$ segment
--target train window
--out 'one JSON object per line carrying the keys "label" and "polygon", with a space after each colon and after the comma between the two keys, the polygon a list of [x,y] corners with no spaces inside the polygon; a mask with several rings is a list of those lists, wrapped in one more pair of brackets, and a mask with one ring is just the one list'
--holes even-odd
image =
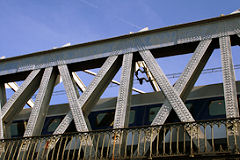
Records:
{"label": "train window", "polygon": [[51,119],[48,126],[47,131],[48,132],[54,132],[56,128],[57,128],[61,121],[61,118],[54,118],[56,119]]}
{"label": "train window", "polygon": [[226,114],[225,109],[225,104],[224,100],[214,100],[216,101],[211,101],[210,105],[209,106],[209,115],[211,116],[215,116],[222,115]]}
{"label": "train window", "polygon": [[135,121],[135,110],[131,110],[130,112],[129,121],[129,125],[134,123]]}
{"label": "train window", "polygon": [[190,110],[192,107],[192,103],[187,103],[185,104],[188,109]]}
{"label": "train window", "polygon": [[102,127],[106,127],[111,126],[113,125],[114,115],[114,111],[110,112],[99,113],[96,117],[96,124],[95,122],[97,128]]}
{"label": "train window", "polygon": [[23,121],[20,121],[12,123],[10,129],[11,127],[11,136],[14,137],[18,137],[23,135],[24,133],[25,128],[24,125]]}
{"label": "train window", "polygon": [[154,121],[153,120],[156,116],[160,108],[161,107],[153,107],[149,109],[149,116],[148,121],[150,122]]}

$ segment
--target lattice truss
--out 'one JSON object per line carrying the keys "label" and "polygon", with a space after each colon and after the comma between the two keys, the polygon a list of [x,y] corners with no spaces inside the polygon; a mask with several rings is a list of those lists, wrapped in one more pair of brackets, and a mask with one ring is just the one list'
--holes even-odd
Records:
{"label": "lattice truss", "polygon": [[[56,66],[51,66],[44,68],[36,69],[32,70],[19,88],[7,101],[6,98],[4,83],[0,83],[0,97],[2,109],[0,111],[0,138],[8,138],[10,134],[9,127],[14,118],[23,108],[36,91],[38,90],[36,98],[24,133],[24,137],[37,136],[41,134],[43,126],[49,107],[50,100],[59,75],[61,76],[66,93],[69,102],[70,110],[66,115],[53,134],[63,134],[73,120],[78,132],[87,132],[92,130],[88,118],[90,112],[117,72],[122,67],[119,93],[117,99],[113,128],[116,129],[128,127],[130,108],[130,103],[132,92],[133,80],[136,64],[139,60],[143,61],[150,73],[149,74],[154,80],[155,86],[160,88],[165,97],[164,103],[158,112],[151,125],[160,125],[164,124],[172,109],[174,110],[181,122],[194,122],[195,120],[187,108],[184,103],[188,95],[198,78],[212,53],[214,49],[213,42],[217,42],[220,45],[223,76],[224,94],[226,109],[226,118],[230,118],[239,117],[239,113],[238,109],[235,79],[231,50],[231,38],[228,34],[223,34],[213,38],[206,35],[204,39],[200,40],[192,56],[178,80],[172,86],[156,60],[151,50],[145,47],[145,42],[139,39],[136,43],[138,46],[136,52],[129,52],[122,54],[116,54],[108,56],[98,72],[92,81],[87,87],[82,84],[80,78],[70,70],[68,64],[59,64]],[[198,133],[198,138],[203,139],[204,135],[201,130],[192,130],[192,126],[187,126],[186,128],[189,134],[193,132]],[[88,145],[93,145],[93,142],[90,138]],[[194,41],[194,38],[186,42],[180,42],[185,43]],[[240,36],[236,30],[234,36]],[[83,92],[80,96],[78,88]],[[198,143],[195,139],[194,143]],[[153,138],[155,140],[156,134]],[[210,144],[208,144],[210,149]]]}

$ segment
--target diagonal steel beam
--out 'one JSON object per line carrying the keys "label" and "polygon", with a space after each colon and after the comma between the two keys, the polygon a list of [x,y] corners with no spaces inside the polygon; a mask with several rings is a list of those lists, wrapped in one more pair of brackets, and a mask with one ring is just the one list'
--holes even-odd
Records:
{"label": "diagonal steel beam", "polygon": [[165,75],[153,56],[149,50],[144,50],[139,52],[144,61],[157,82],[166,98],[171,106],[175,111],[179,118],[182,122],[193,122],[195,121],[191,114],[186,107],[184,103],[177,93],[173,87],[167,79]]}
{"label": "diagonal steel beam", "polygon": [[234,81],[236,81],[233,64],[232,58],[231,47],[230,37],[228,36],[224,37],[220,37],[219,39],[221,54],[222,67],[223,79],[224,96],[225,100],[226,116],[226,118],[234,118],[239,117],[239,113],[237,97],[236,82]]}
{"label": "diagonal steel beam", "polygon": [[[37,136],[41,135],[41,133],[44,123],[48,111],[49,105],[49,104],[55,83],[57,75],[55,71],[54,72],[53,67],[48,67],[50,68],[46,68],[43,74],[39,89],[37,94],[35,103],[32,109],[27,125],[26,129],[24,133],[24,137]],[[23,144],[19,150],[17,159],[26,159],[26,151],[29,150],[30,141],[26,140]]]}
{"label": "diagonal steel beam", "polygon": [[85,85],[79,77],[75,72],[72,72],[72,74],[73,78],[77,85],[77,86],[81,91],[82,92],[86,90],[86,86]]}
{"label": "diagonal steel beam", "polygon": [[87,132],[88,130],[88,129],[83,113],[80,105],[78,99],[78,97],[76,89],[72,80],[73,78],[71,74],[69,72],[67,65],[60,65],[62,66],[58,66],[59,71],[61,76],[62,76],[63,83],[65,88],[69,103],[70,108],[72,113],[76,128],[78,132]]}
{"label": "diagonal steel beam", "polygon": [[[107,58],[107,59],[96,76],[90,84],[89,86],[78,99],[78,104],[74,99],[74,103],[79,106],[81,110],[80,111],[81,113],[84,112],[84,116],[79,120],[80,125],[83,126],[81,131],[86,131],[91,130],[91,127],[87,117],[91,110],[91,109],[99,99],[101,95],[104,91],[115,75],[121,66],[120,61],[121,63],[120,58],[116,55],[117,56],[112,56]],[[72,111],[71,111],[67,113],[67,114],[54,132],[53,134],[63,134],[70,124],[72,120],[74,115],[73,115]],[[92,139],[88,138],[86,142],[86,147],[89,149],[89,147],[93,146],[95,142]],[[56,144],[58,140],[58,138],[56,141],[52,142],[49,146],[49,150],[51,150]],[[88,157],[93,155],[92,153],[94,150],[93,148],[91,153],[87,150],[86,156]],[[70,91],[75,91],[75,87],[70,87],[73,89]],[[76,98],[75,95],[74,98]],[[76,122],[75,123],[77,126]]]}
{"label": "diagonal steel beam", "polygon": [[[6,86],[9,86],[15,93],[19,88],[19,87],[17,83],[15,82],[10,82],[6,84],[8,85]],[[27,105],[32,108],[34,105],[34,101],[31,99],[30,99],[27,101]]]}
{"label": "diagonal steel beam", "polygon": [[[89,85],[87,89],[83,93],[78,100],[85,117],[86,120],[89,113],[90,113],[91,109],[98,100],[112,79],[119,69],[121,65],[118,56],[110,56],[112,57],[108,57],[108,58],[103,65],[97,75]],[[71,111],[67,113],[67,114],[62,121],[53,134],[63,134],[71,122],[73,118]],[[86,121],[89,129],[90,125],[88,121]]]}
{"label": "diagonal steel beam", "polygon": [[[156,81],[162,90],[167,99],[167,100],[161,108],[153,122],[152,125],[157,123],[159,124],[163,124],[170,113],[171,109],[173,108],[181,121],[186,122],[194,121],[194,119],[191,114],[186,107],[183,102],[179,95],[180,95],[179,90],[175,90],[176,84],[174,88],[172,87],[158,65],[154,58],[150,52],[151,51],[141,51],[140,54],[144,60],[147,66],[154,77]],[[200,73],[197,72],[199,72],[199,68],[195,68],[198,66],[191,68],[190,65],[193,65],[197,60],[201,60],[205,59],[205,64],[210,55],[207,56],[207,59],[203,58],[204,59],[198,58],[201,57],[197,54],[204,54],[207,48],[211,41],[210,39],[209,41],[201,42],[197,48],[195,53],[193,57],[188,64],[181,77],[185,79],[186,78],[184,82],[182,78],[182,80],[179,80],[178,84],[180,88],[177,89],[181,89],[181,86],[183,94],[185,89],[185,94],[188,93],[194,84],[194,83],[190,81],[193,77],[194,73],[196,74],[194,79],[196,80]],[[193,135],[193,141],[195,145],[199,145],[198,144],[197,140],[196,142],[197,136],[201,139],[204,137],[202,132],[198,129],[191,129],[190,127],[186,127],[187,131],[191,136]],[[202,151],[204,149],[204,145],[200,145],[200,150]],[[190,87],[187,90],[185,87],[189,82]],[[205,66],[200,63],[195,63],[197,64],[203,68]],[[210,149],[210,146],[207,142],[207,145]],[[155,139],[156,135],[152,137]],[[192,130],[194,130],[194,131],[192,135]],[[184,97],[184,94],[181,95]],[[201,48],[203,49],[201,52]],[[189,80],[187,81],[186,81],[188,78]],[[192,71],[190,70],[193,69]]]}
{"label": "diagonal steel beam", "polygon": [[42,134],[41,133],[46,116],[47,112],[48,112],[49,104],[52,94],[56,78],[57,74],[56,73],[53,69],[53,67],[48,67],[50,68],[46,68],[43,74],[38,93],[36,97],[36,100],[31,112],[27,125],[26,129],[24,133],[24,137],[34,136],[38,136]]}
{"label": "diagonal steel beam", "polygon": [[17,114],[20,112],[26,103],[31,97],[35,92],[38,89],[42,75],[42,73],[39,68],[39,70],[36,70],[32,71],[23,83],[19,88],[12,96],[3,107],[2,110],[2,119],[4,123],[9,123],[15,116]]}
{"label": "diagonal steel beam", "polygon": [[[212,49],[208,50],[210,44],[212,40],[205,40],[200,42],[193,55],[188,63],[185,68],[183,72],[175,84],[174,87],[175,90],[182,99],[184,101],[185,101],[187,96],[191,90],[199,76],[201,72],[208,60],[213,50]],[[172,109],[171,105],[166,100],[162,106],[154,119],[151,124],[152,125],[160,125],[164,124]]]}
{"label": "diagonal steel beam", "polygon": [[[96,76],[97,74],[94,72],[88,70],[84,70],[83,72],[88,73],[88,74]],[[132,88],[132,90],[141,94],[145,93],[145,92],[136,88]],[[120,82],[116,81],[117,80],[113,80],[110,82],[115,84],[120,85]]]}
{"label": "diagonal steel beam", "polygon": [[[8,86],[15,92],[17,91],[19,87],[16,82],[10,82],[5,84]],[[29,101],[28,99],[27,105],[32,108],[34,104],[33,100],[31,98]],[[1,56],[3,57],[0,57],[0,59],[5,59],[5,56]]]}

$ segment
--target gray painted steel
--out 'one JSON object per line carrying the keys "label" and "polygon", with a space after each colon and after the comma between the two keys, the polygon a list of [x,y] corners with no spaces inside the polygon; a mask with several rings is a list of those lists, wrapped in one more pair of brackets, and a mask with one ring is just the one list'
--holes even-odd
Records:
{"label": "gray painted steel", "polygon": [[[2,116],[2,112],[1,109],[4,105],[6,102],[6,92],[5,87],[3,83],[0,83],[0,116]],[[4,137],[4,132],[3,127],[2,118],[0,118],[0,139],[3,139]]]}
{"label": "gray painted steel", "polygon": [[119,92],[117,100],[115,115],[114,120],[114,124],[113,128],[124,128],[128,127],[129,116],[130,108],[130,100],[132,93],[133,77],[135,69],[134,70],[135,64],[133,61],[133,55],[131,52],[130,54],[126,54],[123,56],[122,71],[121,77],[120,84]]}
{"label": "gray painted steel", "polygon": [[229,16],[220,17],[182,25],[178,25],[170,27],[137,33],[104,40],[77,45],[64,48],[56,49],[51,50],[18,57],[1,60],[0,65],[0,76],[3,75],[12,74],[25,71],[30,71],[35,69],[44,68],[51,66],[55,66],[65,64],[70,64],[90,60],[102,58],[107,58],[108,56],[124,54],[139,51],[139,42],[142,41],[140,48],[150,49],[154,49],[159,48],[192,42],[200,41],[205,39],[216,38],[227,35],[232,35],[240,33],[240,14],[227,15]]}
{"label": "gray painted steel", "polygon": [[[200,42],[193,55],[179,78],[176,82],[174,86],[174,88],[179,96],[185,101],[189,92],[190,92],[192,88],[200,74],[206,63],[211,54],[212,53],[206,53],[207,50],[212,40],[205,40]],[[159,111],[151,124],[152,125],[163,125],[169,115],[172,108],[168,101],[165,101],[163,105],[161,107]]]}
{"label": "gray painted steel", "polygon": [[191,122],[195,121],[191,114],[188,110],[184,103],[177,92],[170,83],[160,67],[153,56],[149,50],[145,50],[139,52],[143,59],[153,76],[160,87],[163,93],[171,106],[175,111],[179,118],[182,122]]}
{"label": "gray painted steel", "polygon": [[[184,102],[195,83],[210,56],[212,52],[212,50],[211,49],[208,53],[207,50],[212,40],[211,39],[209,40],[205,40],[200,42],[193,55],[184,70],[180,77],[176,82],[174,86],[174,88],[179,96],[181,97]],[[172,108],[168,101],[166,99],[151,124],[152,125],[160,125],[164,124],[172,109]],[[157,135],[153,134],[152,140],[154,140],[155,139]],[[150,148],[149,143],[147,143],[147,147],[145,148]],[[137,154],[136,151],[135,154]]]}
{"label": "gray painted steel", "polygon": [[[163,117],[163,118],[167,118],[166,115],[170,113],[171,109],[169,108],[172,107],[179,118],[181,122],[193,122],[195,121],[191,114],[185,105],[180,96],[179,91],[176,90],[168,81],[165,75],[156,61],[149,50],[144,50],[146,51],[141,51],[139,52],[150,71],[161,89],[165,97],[166,97],[167,103],[165,102],[166,107],[167,106],[168,110],[164,109],[165,110],[160,110],[159,112],[162,111]],[[204,135],[201,130],[196,130],[196,128],[192,126],[186,126],[186,129],[189,135],[191,135],[194,137],[193,141],[196,146],[198,146],[199,142],[197,141],[198,137],[200,139],[204,139]],[[194,70],[191,71],[191,68],[186,68],[183,73],[184,76],[190,76],[189,78],[190,80],[191,75],[188,74],[190,73],[194,74]],[[204,45],[202,44],[198,45],[201,46],[197,50],[202,47],[206,50],[211,41],[206,41],[208,42]],[[179,89],[182,89],[180,88],[184,83],[191,82],[189,81],[184,81],[182,78],[179,82]],[[198,60],[194,58],[200,58],[199,54],[198,56],[195,57],[191,59],[190,63],[188,65],[195,64],[192,62]],[[189,92],[192,87],[194,83],[190,85]],[[143,153],[142,148],[140,148],[141,152],[140,151],[141,155]],[[208,148],[211,148],[209,143],[207,143]],[[198,149],[202,150],[201,151],[205,149],[202,147]],[[193,69],[197,67],[196,63],[196,67],[193,66]],[[160,117],[158,112],[157,117]],[[185,88],[185,85],[181,87]],[[168,113],[166,114],[164,116],[164,113]],[[156,122],[160,122],[159,120]],[[202,141],[199,143],[203,143]],[[186,77],[181,77],[184,78]],[[204,145],[199,145],[202,146]]]}
{"label": "gray painted steel", "polygon": [[[239,117],[239,111],[237,98],[236,81],[233,64],[232,58],[231,47],[230,37],[228,36],[223,36],[225,37],[220,37],[219,39],[221,54],[222,67],[223,81],[224,95],[226,114],[226,118],[234,118]],[[234,144],[235,140],[234,133],[236,133],[235,137],[236,136],[239,137],[239,130],[237,126],[233,126],[230,124],[228,124],[227,133],[229,137],[228,142],[229,140],[229,146],[231,150],[235,148]]]}
{"label": "gray painted steel", "polygon": [[[112,79],[119,69],[120,65],[118,56],[110,56],[106,61],[101,68],[97,75],[89,85],[87,88],[83,93],[78,100],[79,105],[81,108],[85,117],[86,124],[88,125],[88,130],[92,130],[89,123],[87,117],[91,110],[97,102],[101,95],[104,91]],[[63,134],[71,122],[73,118],[71,111],[67,113],[67,114],[54,132],[54,134]]]}
{"label": "gray painted steel", "polygon": [[88,129],[82,110],[80,104],[78,100],[78,92],[76,88],[73,83],[73,78],[71,74],[69,72],[67,65],[62,65],[58,66],[60,74],[62,77],[63,82],[68,99],[70,108],[71,109],[71,113],[73,116],[73,117],[77,131],[80,132],[87,132],[88,130]]}
{"label": "gray painted steel", "polygon": [[[117,100],[115,113],[114,118],[114,122],[113,127],[114,129],[123,128],[128,128],[130,109],[130,103],[132,93],[133,79],[135,68],[135,63],[133,60],[133,53],[128,53],[130,54],[126,54],[123,56],[122,69],[120,84],[119,92]],[[114,151],[112,147],[110,154],[112,154],[111,152],[115,152],[115,154],[113,155],[117,156],[118,155],[119,147],[123,146],[125,146],[126,141],[125,140],[127,136],[125,133],[122,133],[115,135],[118,136],[118,140],[115,142],[115,146]],[[124,150],[124,148],[123,147],[120,149]]]}
{"label": "gray painted steel", "polygon": [[28,121],[26,129],[24,133],[24,137],[33,136],[37,136],[41,135],[41,132],[43,127],[47,112],[48,112],[49,104],[52,94],[55,82],[57,75],[55,71],[53,71],[53,67],[50,67],[45,69],[40,85],[38,93],[30,116]]}
{"label": "gray painted steel", "polygon": [[223,77],[224,95],[225,100],[226,116],[228,118],[232,118],[239,117],[238,101],[237,100],[236,81],[233,65],[231,49],[231,44],[229,35],[224,37],[220,37],[219,40],[221,52],[222,70]]}
{"label": "gray painted steel", "polygon": [[15,116],[17,114],[21,111],[26,103],[32,96],[38,88],[39,87],[42,75],[42,73],[39,68],[39,70],[36,70],[32,71],[23,83],[19,88],[6,103],[3,107],[2,110],[2,119],[4,123],[9,123]]}

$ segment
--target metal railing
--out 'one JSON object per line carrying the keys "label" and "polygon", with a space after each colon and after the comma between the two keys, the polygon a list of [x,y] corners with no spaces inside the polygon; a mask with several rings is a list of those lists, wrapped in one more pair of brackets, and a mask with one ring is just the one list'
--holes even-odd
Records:
{"label": "metal railing", "polygon": [[[113,130],[105,130],[82,133],[76,133],[60,135],[8,139],[0,140],[0,153],[1,159],[82,159],[131,159],[169,157],[205,157],[211,156],[215,157],[220,156],[238,156],[240,152],[240,143],[239,134],[240,118],[235,119],[223,119],[202,121],[187,123],[175,123],[159,126],[132,128]],[[200,131],[205,135],[200,135]]]}

